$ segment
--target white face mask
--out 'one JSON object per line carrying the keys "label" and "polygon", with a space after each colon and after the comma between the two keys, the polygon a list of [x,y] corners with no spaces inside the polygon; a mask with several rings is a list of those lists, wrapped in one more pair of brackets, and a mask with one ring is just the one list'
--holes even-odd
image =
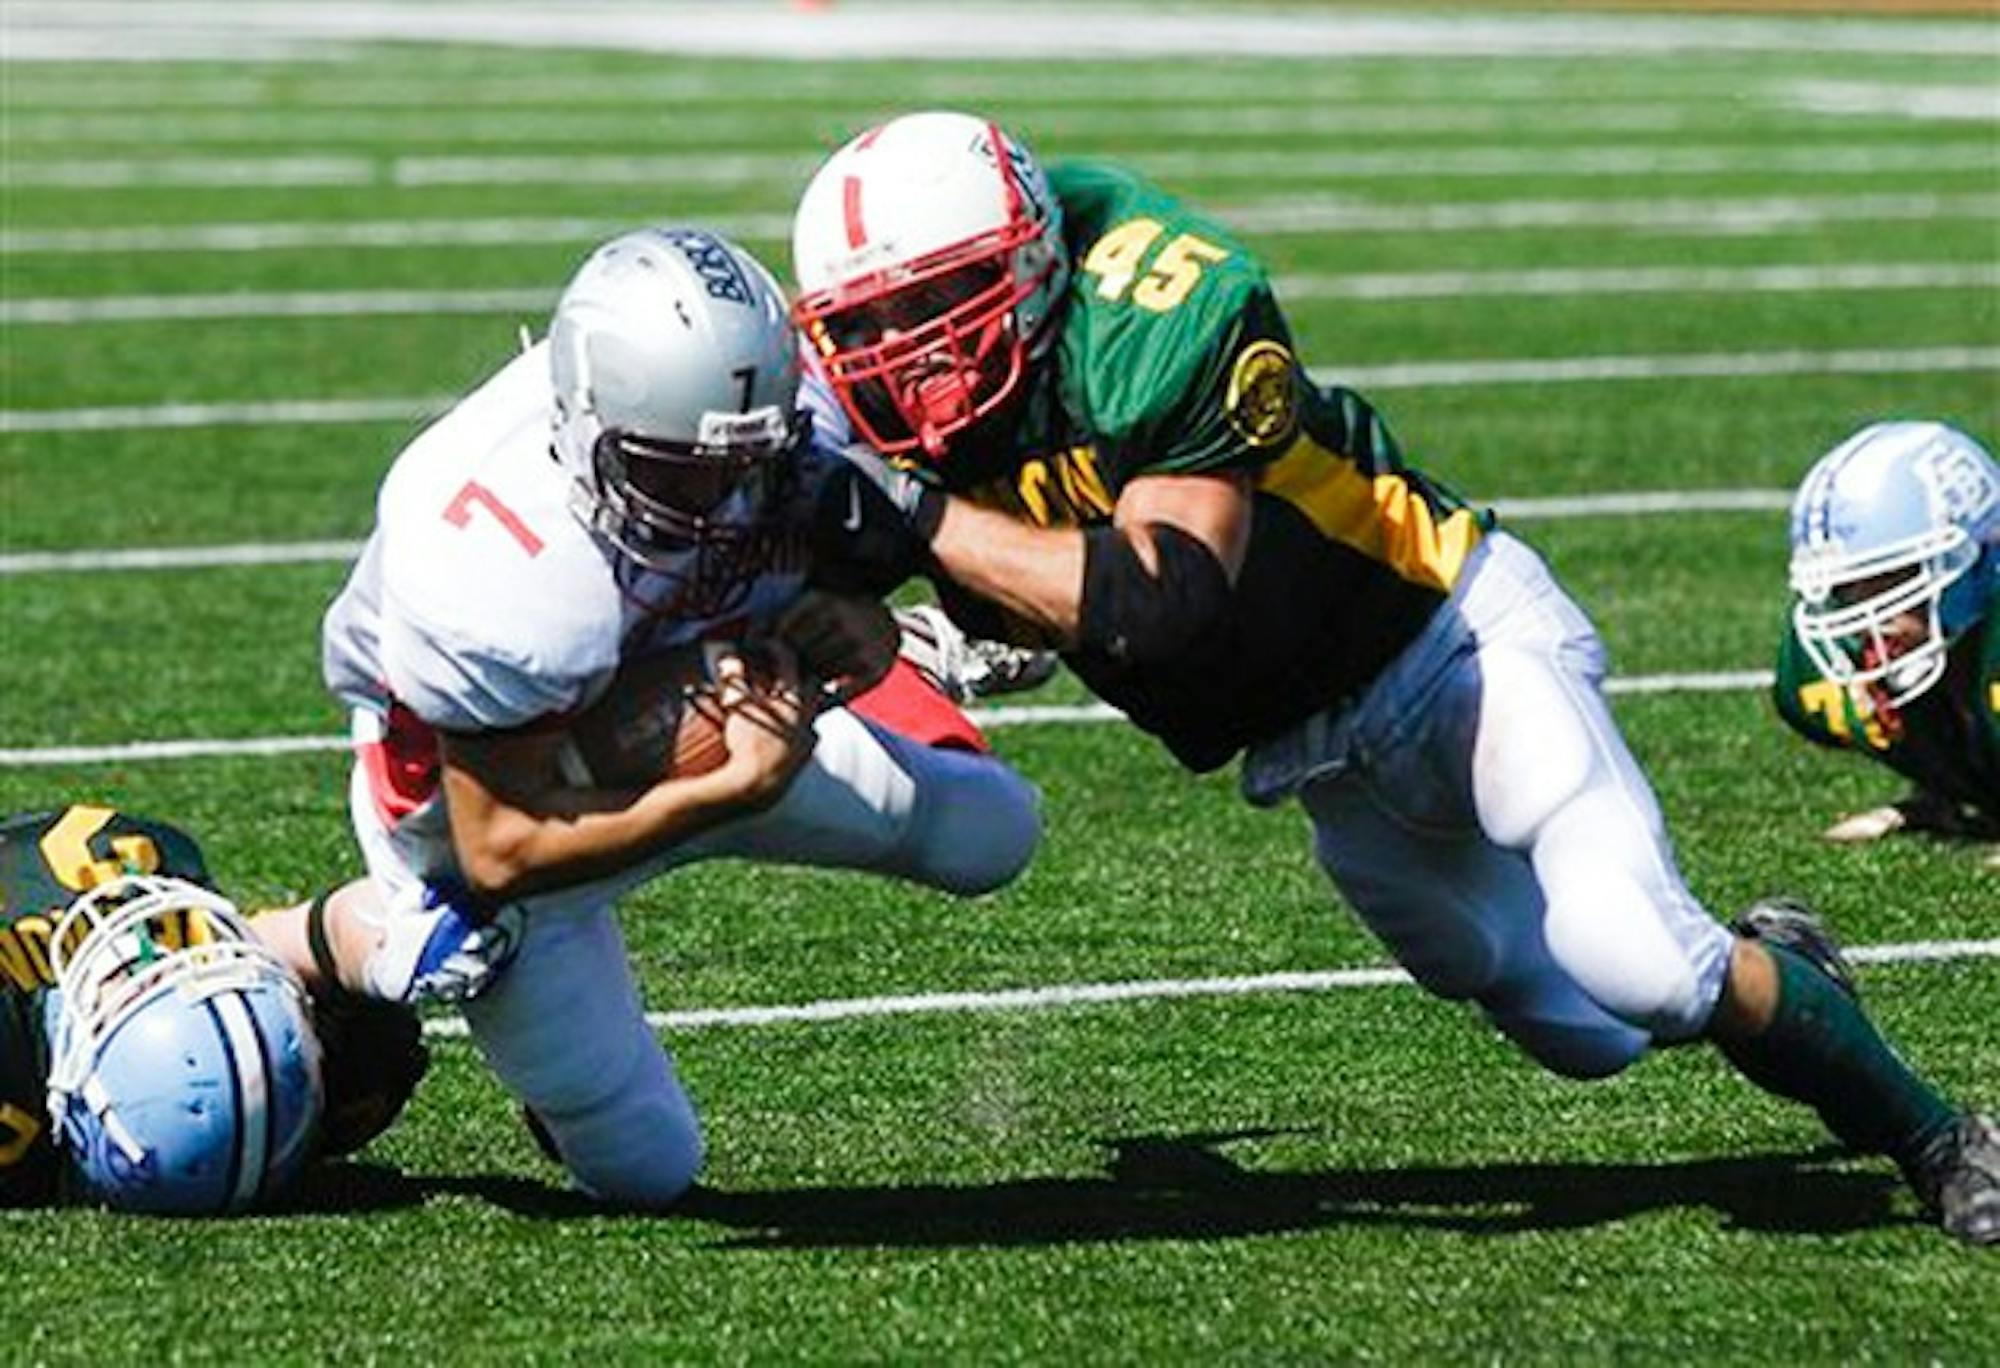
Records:
{"label": "white face mask", "polygon": [[[1794,629],[1807,654],[1825,678],[1837,684],[1879,688],[1888,707],[1901,707],[1934,686],[1947,670],[1950,642],[1940,615],[1943,595],[1977,563],[1979,549],[1961,527],[1946,525],[1868,553],[1846,555],[1808,545],[1793,555],[1790,580],[1797,596],[1792,615]],[[1888,581],[1879,589],[1859,598],[1842,593],[1874,580]]]}

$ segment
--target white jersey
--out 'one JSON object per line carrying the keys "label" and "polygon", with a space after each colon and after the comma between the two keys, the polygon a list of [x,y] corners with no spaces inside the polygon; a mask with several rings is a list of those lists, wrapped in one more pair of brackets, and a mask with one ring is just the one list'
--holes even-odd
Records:
{"label": "white jersey", "polygon": [[329,689],[351,705],[383,713],[395,701],[432,727],[454,731],[507,729],[579,710],[600,695],[621,662],[704,636],[742,636],[766,625],[801,591],[802,575],[794,568],[761,576],[727,620],[663,618],[645,605],[663,600],[666,580],[638,575],[571,510],[575,483],[550,452],[552,394],[545,342],[514,359],[405,448],[384,480],[378,497],[376,529],[324,622],[324,670]]}

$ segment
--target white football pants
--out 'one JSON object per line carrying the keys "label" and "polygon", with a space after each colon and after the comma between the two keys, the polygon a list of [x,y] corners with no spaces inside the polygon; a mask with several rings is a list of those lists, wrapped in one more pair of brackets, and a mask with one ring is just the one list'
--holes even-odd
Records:
{"label": "white football pants", "polygon": [[[523,900],[525,930],[518,956],[494,986],[464,1008],[475,1041],[503,1084],[541,1119],[578,1184],[606,1200],[660,1208],[677,1200],[695,1176],[703,1156],[698,1119],[656,1034],[647,1024],[612,908],[622,894],[680,864],[723,856],[872,871],[967,895],[1005,885],[1026,865],[1039,839],[1038,795],[1032,786],[993,756],[920,745],[837,708],[819,716],[815,754],[777,804],[761,813],[721,825],[617,876]],[[350,810],[368,868],[390,909],[413,907],[423,876],[448,873],[453,866],[444,804],[437,798],[390,828],[376,809],[359,763],[350,788]]]}
{"label": "white football pants", "polygon": [[1423,986],[1442,997],[1475,1000],[1499,1029],[1547,1068],[1574,1077],[1607,1076],[1625,1067],[1652,1042],[1687,1039],[1702,1032],[1723,988],[1733,937],[1694,901],[1676,867],[1658,803],[1616,728],[1600,690],[1607,663],[1599,635],[1532,550],[1498,531],[1477,548],[1450,600],[1350,709],[1318,715],[1248,756],[1243,775],[1246,797],[1262,805],[1296,794],[1312,818],[1317,859],[1369,927]]}

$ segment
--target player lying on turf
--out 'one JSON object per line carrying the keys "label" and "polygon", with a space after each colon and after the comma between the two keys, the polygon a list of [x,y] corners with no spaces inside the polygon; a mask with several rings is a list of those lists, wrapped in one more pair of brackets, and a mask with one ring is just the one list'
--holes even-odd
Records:
{"label": "player lying on turf", "polygon": [[[666,1053],[645,1020],[612,911],[620,895],[679,863],[724,856],[863,869],[969,895],[1004,885],[1027,863],[1040,833],[1034,789],[989,753],[968,718],[896,656],[896,630],[876,599],[811,592],[793,501],[821,463],[797,400],[798,348],[775,282],[743,249],[696,228],[660,227],[624,235],[593,251],[562,294],[547,337],[507,365],[402,451],[379,492],[377,527],[325,623],[326,678],[353,713],[358,755],[351,790],[352,821],[384,906],[360,965],[333,956],[333,975],[384,997],[457,993],[482,1053],[584,1189],[611,1200],[658,1207],[675,1201],[701,1159],[699,1124]],[[435,954],[460,916],[482,925],[449,959]],[[497,978],[484,971],[516,934],[519,953]],[[690,655],[700,642],[736,645]]]}
{"label": "player lying on turf", "polygon": [[1909,779],[1915,789],[1898,803],[1840,819],[1824,834],[1834,841],[1869,841],[1902,829],[2000,840],[2000,631],[1992,627],[2000,600],[2000,467],[1976,441],[1955,429],[1932,422],[1884,422],[1863,428],[1815,462],[1796,493],[1791,516],[1791,609],[1778,660],[1774,698],[1784,721],[1815,743],[1867,754]]}
{"label": "player lying on turf", "polygon": [[188,1215],[236,1212],[280,1201],[311,1158],[356,1150],[391,1123],[428,1063],[413,1014],[405,1008],[320,990],[311,997],[235,907],[212,889],[200,848],[184,831],[101,807],[79,805],[0,821],[0,1207],[47,1202],[70,1196],[125,1210]]}
{"label": "player lying on turf", "polygon": [[1057,645],[1074,673],[1198,772],[1242,756],[1245,796],[1263,806],[1298,797],[1312,820],[1318,860],[1381,941],[1433,993],[1477,1002],[1493,1023],[1546,1068],[1583,1079],[1615,1074],[1652,1046],[1706,1038],[1762,1088],[1809,1103],[1844,1141],[1894,1158],[1946,1229],[1972,1242],[2000,1241],[2000,1127],[1953,1107],[1888,1048],[1853,997],[1833,944],[1807,913],[1766,906],[1733,933],[1706,914],[1679,876],[1657,802],[1599,691],[1607,663],[1598,633],[1530,549],[1405,463],[1377,414],[1358,393],[1311,383],[1257,258],[1223,227],[1113,164],[1069,163],[1046,178],[1027,150],[984,119],[927,112],[873,128],[831,156],[806,189],[794,225],[797,314],[831,392],[814,417],[869,444],[825,488],[817,531],[829,564],[845,559],[855,587],[883,590],[920,571],[975,634]]}

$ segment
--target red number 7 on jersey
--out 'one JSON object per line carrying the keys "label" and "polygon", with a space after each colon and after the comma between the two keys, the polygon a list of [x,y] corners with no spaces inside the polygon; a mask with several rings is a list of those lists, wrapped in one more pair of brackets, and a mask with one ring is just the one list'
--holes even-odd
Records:
{"label": "red number 7 on jersey", "polygon": [[531,558],[540,554],[544,546],[543,542],[517,513],[500,501],[489,488],[475,480],[468,480],[443,510],[442,518],[452,526],[463,529],[470,525],[472,504],[477,504],[485,508]]}

